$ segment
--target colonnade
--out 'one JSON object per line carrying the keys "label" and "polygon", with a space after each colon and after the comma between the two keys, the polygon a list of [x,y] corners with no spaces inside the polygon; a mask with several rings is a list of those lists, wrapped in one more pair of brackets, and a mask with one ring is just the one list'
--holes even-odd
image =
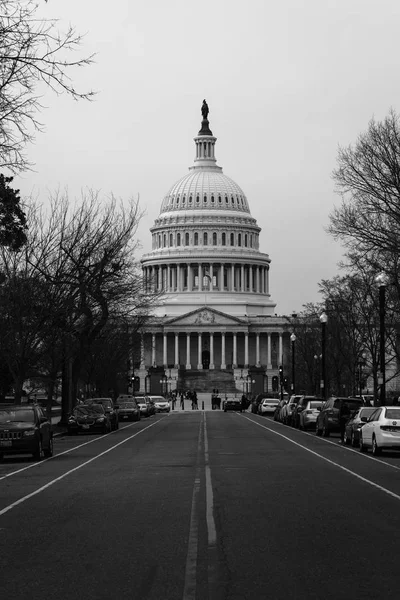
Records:
{"label": "colonnade", "polygon": [[200,263],[172,263],[148,266],[143,267],[143,274],[146,290],[151,291],[181,292],[188,291],[214,291],[251,292],[265,294],[269,294],[269,267],[265,266],[236,263]]}
{"label": "colonnade", "polygon": [[[199,369],[203,368],[203,362],[204,338],[207,338],[209,357],[209,369],[227,369],[226,350],[226,337],[232,338],[231,349],[232,363],[228,364],[232,368],[238,368],[238,333],[222,331],[218,332],[213,331],[189,332],[164,333],[160,334],[151,333],[151,353],[145,353],[145,345],[143,335],[141,341],[140,367],[144,369],[153,366],[161,366],[157,363],[156,338],[162,336],[162,365],[165,369],[172,364],[178,369],[181,363],[180,356],[180,349],[185,359],[185,368],[190,369],[194,368]],[[273,333],[278,336],[278,348],[275,354],[278,365],[281,361],[283,354],[283,332],[256,332],[252,333],[242,331],[240,338],[244,337],[244,348],[242,354],[244,367],[249,367],[249,336],[255,337],[255,366],[261,367],[260,335],[267,336],[266,368],[272,368],[272,337]],[[216,335],[221,338],[218,347],[218,364],[216,364],[215,339]],[[192,346],[195,350],[197,345],[196,364],[192,365]],[[171,344],[168,344],[168,337],[174,337],[173,356],[171,350]]]}

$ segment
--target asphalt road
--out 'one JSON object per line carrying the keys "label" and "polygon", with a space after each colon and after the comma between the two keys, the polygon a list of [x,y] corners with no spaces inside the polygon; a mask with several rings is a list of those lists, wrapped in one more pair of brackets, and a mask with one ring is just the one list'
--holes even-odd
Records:
{"label": "asphalt road", "polygon": [[0,596],[17,600],[55,599],[180,600],[334,599],[365,598],[399,599],[400,595],[400,454],[384,455],[379,459],[339,445],[336,439],[321,439],[253,414],[189,411],[158,416],[122,427],[107,436],[60,437],[55,440],[55,456],[38,464],[28,457],[6,458],[0,464]]}

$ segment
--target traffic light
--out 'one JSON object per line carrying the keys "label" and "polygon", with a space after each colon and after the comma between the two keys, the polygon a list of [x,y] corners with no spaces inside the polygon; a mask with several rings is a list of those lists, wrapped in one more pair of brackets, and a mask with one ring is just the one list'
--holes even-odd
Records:
{"label": "traffic light", "polygon": [[279,379],[281,384],[283,384],[283,366],[281,366],[283,365],[279,366]]}

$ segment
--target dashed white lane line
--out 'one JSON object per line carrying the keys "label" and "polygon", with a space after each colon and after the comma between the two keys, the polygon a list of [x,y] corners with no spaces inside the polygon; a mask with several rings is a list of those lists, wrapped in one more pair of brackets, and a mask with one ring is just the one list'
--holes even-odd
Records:
{"label": "dashed white lane line", "polygon": [[345,472],[379,490],[396,499],[400,501],[400,496],[391,491],[384,487],[376,483],[333,461],[310,449],[282,434],[261,424],[254,420],[244,416],[243,417],[252,423],[286,440],[291,443],[316,456],[326,462],[335,466]]}
{"label": "dashed white lane line", "polygon": [[132,435],[118,443],[81,464],[49,482],[45,485],[39,488],[33,492],[23,497],[1,510],[0,511],[0,516],[6,513],[10,510],[42,492],[71,474],[87,465],[125,443],[149,429],[163,420],[161,419],[154,422],[150,425]]}
{"label": "dashed white lane line", "polygon": [[198,505],[200,489],[200,480],[201,470],[200,465],[202,438],[203,424],[204,416],[200,422],[196,458],[196,468],[194,485],[192,495],[188,548],[186,561],[185,572],[183,596],[183,600],[196,600],[197,575],[198,538],[199,518],[199,512]]}

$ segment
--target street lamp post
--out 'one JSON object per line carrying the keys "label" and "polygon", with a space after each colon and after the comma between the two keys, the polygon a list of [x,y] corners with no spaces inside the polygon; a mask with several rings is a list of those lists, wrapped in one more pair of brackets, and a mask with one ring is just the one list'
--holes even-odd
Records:
{"label": "street lamp post", "polygon": [[292,379],[291,386],[292,394],[295,394],[295,346],[296,336],[293,332],[290,337],[291,342],[292,358]]}
{"label": "street lamp post", "polygon": [[326,394],[327,390],[326,383],[326,326],[328,319],[327,313],[323,312],[319,317],[321,325],[321,351],[322,349],[321,358],[321,378],[320,383],[321,395],[324,400],[326,400]]}
{"label": "street lamp post", "polygon": [[385,273],[381,273],[374,279],[379,288],[379,305],[380,327],[380,373],[378,379],[378,384],[380,384],[380,405],[383,406],[386,404],[386,381],[385,364],[386,360],[385,343],[385,295],[388,278]]}

